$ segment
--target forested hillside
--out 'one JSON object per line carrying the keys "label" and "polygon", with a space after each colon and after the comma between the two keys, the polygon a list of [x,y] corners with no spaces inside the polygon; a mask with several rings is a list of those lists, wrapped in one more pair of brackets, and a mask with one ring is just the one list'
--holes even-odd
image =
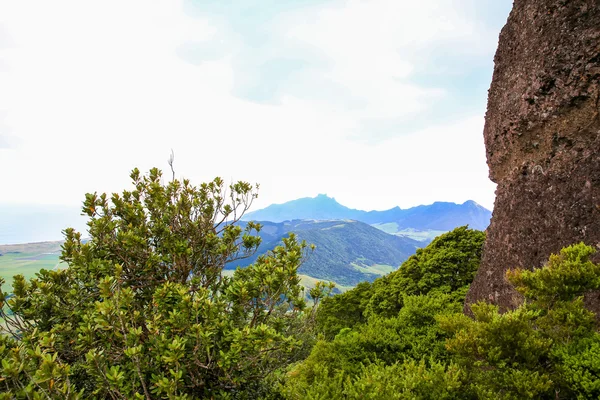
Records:
{"label": "forested hillside", "polygon": [[[308,255],[299,268],[299,273],[323,280],[332,281],[345,286],[353,286],[362,281],[372,281],[376,278],[394,270],[423,244],[410,239],[387,234],[362,222],[347,220],[325,221],[317,221],[296,220],[282,223],[261,222],[262,227],[259,234],[263,240],[254,256],[228,264],[227,268],[244,267],[253,263],[259,255],[263,254],[281,244],[283,238],[294,232],[298,238],[315,246],[314,250]],[[239,224],[243,227],[247,226],[243,223]]]}

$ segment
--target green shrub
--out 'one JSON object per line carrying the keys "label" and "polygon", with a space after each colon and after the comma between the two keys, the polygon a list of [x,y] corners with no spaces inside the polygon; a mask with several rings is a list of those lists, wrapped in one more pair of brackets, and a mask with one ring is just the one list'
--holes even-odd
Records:
{"label": "green shrub", "polygon": [[[345,388],[343,398],[357,398],[362,391],[365,398],[384,398],[388,394],[395,393],[393,398],[417,398],[427,392],[447,399],[458,394],[450,389],[450,383],[440,392],[425,388],[432,373],[439,378],[446,372],[445,363],[450,361],[444,340],[453,335],[441,329],[436,319],[440,315],[452,315],[462,310],[464,296],[479,264],[484,233],[461,227],[438,238],[426,248],[420,250],[402,265],[399,270],[375,281],[372,285],[364,284],[343,294],[325,299],[317,314],[318,327],[324,338],[317,343],[308,358],[294,367],[290,372],[283,391],[288,398],[326,398],[335,394],[339,397],[341,384]],[[457,366],[447,367],[450,375],[445,377],[451,381],[459,375]],[[400,391],[383,388],[383,381],[399,385],[404,388]],[[408,374],[406,378],[391,376],[399,371]],[[422,382],[416,377],[421,371],[424,375]],[[372,379],[384,379],[380,383]]]}
{"label": "green shrub", "polygon": [[507,277],[525,297],[525,303],[515,310],[500,314],[496,306],[480,303],[472,306],[474,320],[462,315],[439,317],[441,327],[455,336],[447,341],[448,350],[455,355],[455,359],[468,375],[471,389],[480,399],[518,399],[597,398],[600,394],[600,364],[598,357],[600,339],[594,314],[586,310],[581,295],[600,286],[600,265],[594,264],[589,260],[595,249],[581,243],[562,249],[559,255],[552,255],[544,267],[533,271],[517,270],[507,272]]}
{"label": "green shrub", "polygon": [[[291,235],[284,243],[246,269],[238,269],[230,279],[222,274],[225,264],[253,253],[261,240],[252,234],[260,229],[259,224],[249,223],[244,231],[235,224],[256,196],[253,186],[243,182],[232,184],[227,192],[221,179],[194,188],[187,180],[163,183],[160,171],[154,169],[145,177],[136,170],[132,172],[133,190],[111,196],[88,194],[82,210],[90,219],[88,224],[90,239],[85,243],[79,234],[68,228],[61,258],[70,266],[58,271],[42,271],[29,282],[17,275],[10,300],[0,289],[0,310],[6,305],[15,315],[4,315],[11,337],[1,336],[0,350],[3,360],[0,369],[0,381],[5,398],[107,398],[111,399],[158,398],[182,399],[189,398],[251,399],[270,396],[273,373],[307,353],[311,314],[305,311],[305,302],[297,272],[306,247]],[[319,298],[320,290],[311,293]]]}
{"label": "green shrub", "polygon": [[395,271],[382,278],[378,278],[373,284],[362,283],[348,292],[324,299],[317,313],[318,330],[330,341],[342,328],[351,328],[358,324],[364,324],[370,315],[379,315],[393,318],[403,307],[405,297],[411,295],[425,295],[432,292],[448,295],[447,301],[462,304],[468,288],[479,266],[485,233],[478,231],[461,227],[440,236],[424,249],[420,249]]}
{"label": "green shrub", "polygon": [[404,295],[424,295],[433,291],[452,295],[455,301],[462,302],[468,287],[474,278],[480,263],[485,234],[481,231],[471,230],[466,227],[460,227],[438,237],[425,248],[417,250],[416,254],[410,257],[397,271],[377,280],[373,284],[373,294],[367,307],[366,313],[394,316],[402,307]]}

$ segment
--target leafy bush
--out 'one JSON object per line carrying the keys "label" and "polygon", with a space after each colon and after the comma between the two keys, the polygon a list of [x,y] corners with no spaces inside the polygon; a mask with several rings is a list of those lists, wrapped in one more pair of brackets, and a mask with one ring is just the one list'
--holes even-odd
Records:
{"label": "leafy bush", "polygon": [[403,308],[405,296],[414,295],[425,295],[432,292],[448,295],[447,301],[462,304],[468,288],[479,266],[485,233],[460,227],[438,237],[424,249],[420,249],[395,271],[382,278],[378,278],[373,284],[363,283],[343,294],[324,299],[317,313],[318,330],[330,341],[342,328],[350,328],[366,322],[369,315],[380,315],[393,318]]}
{"label": "leafy bush", "polygon": [[[324,338],[317,343],[308,358],[291,369],[288,380],[282,390],[288,398],[399,398],[457,398],[463,385],[459,366],[445,366],[450,360],[444,341],[453,335],[441,329],[436,318],[441,315],[452,315],[462,310],[464,296],[478,266],[484,237],[484,233],[461,227],[440,237],[406,261],[398,270],[370,284],[363,284],[343,294],[324,299],[317,313],[317,325]],[[400,371],[407,376],[396,376]]]}
{"label": "leafy bush", "polygon": [[[309,332],[312,313],[307,311],[297,271],[307,246],[291,236],[280,246],[248,268],[236,270],[231,278],[222,274],[225,263],[252,254],[261,241],[254,234],[261,226],[250,222],[244,230],[234,224],[248,208],[256,196],[255,188],[244,182],[235,183],[226,190],[221,178],[195,188],[186,180],[162,184],[161,172],[153,168],[146,177],[135,170],[131,173],[134,189],[113,196],[87,194],[82,211],[89,216],[89,241],[83,242],[80,234],[68,228],[61,258],[70,265],[67,269],[41,272],[29,282],[19,275],[15,278],[12,298],[0,290],[0,310],[7,306],[14,316],[3,315],[10,336],[0,336],[0,381],[4,392],[0,398],[104,398],[115,399],[258,398],[268,396],[275,371],[305,355],[312,344]],[[311,293],[318,298],[323,285]]]}
{"label": "leafy bush", "polygon": [[472,306],[474,320],[463,315],[443,316],[439,317],[441,328],[455,335],[447,341],[447,347],[468,376],[471,390],[481,399],[545,399],[572,398],[587,399],[600,397],[600,362],[598,355],[600,339],[594,314],[585,309],[582,296],[586,292],[600,287],[600,266],[591,262],[588,258],[594,253],[594,249],[581,243],[562,249],[559,255],[552,255],[545,267],[533,271],[521,270],[508,271],[507,277],[525,297],[525,303],[515,310],[500,314],[496,306],[480,303]]}
{"label": "leafy bush", "polygon": [[373,294],[366,309],[367,313],[389,316],[395,315],[403,307],[403,299],[405,295],[423,295],[433,292],[449,294],[458,302],[463,302],[469,285],[474,278],[480,263],[485,236],[483,232],[469,229],[465,227],[460,227],[438,237],[425,248],[417,250],[416,254],[412,256],[396,271],[378,280],[373,283]]}
{"label": "leafy bush", "polygon": [[313,386],[318,384],[317,379],[322,379],[323,371],[327,371],[329,379],[335,379],[340,375],[354,378],[360,374],[363,366],[374,364],[391,365],[407,361],[416,360],[441,361],[448,360],[443,339],[451,336],[439,328],[435,318],[441,314],[453,314],[461,310],[462,304],[449,301],[450,296],[442,294],[425,296],[406,296],[405,305],[396,317],[390,318],[375,315],[370,317],[367,323],[344,329],[331,341],[322,340],[317,343],[306,360],[298,365],[291,374],[296,382],[290,383],[297,388],[301,388],[301,382],[305,382],[304,389],[308,393],[312,393]]}
{"label": "leafy bush", "polygon": [[364,312],[372,295],[372,285],[368,282],[362,282],[352,289],[344,293],[341,293],[331,297],[324,298],[317,311],[316,318],[317,326],[319,331],[324,334],[327,339],[331,340],[339,332],[345,328],[349,328],[367,321]]}
{"label": "leafy bush", "polygon": [[[533,271],[515,270],[507,272],[507,278],[525,298],[524,303],[515,310],[500,314],[497,306],[481,302],[472,306],[474,320],[460,313],[462,302],[456,301],[464,292],[464,287],[455,287],[453,293],[446,284],[438,287],[427,284],[436,281],[433,267],[428,272],[408,273],[383,280],[345,297],[351,299],[349,315],[355,315],[357,308],[363,307],[370,291],[369,304],[358,323],[341,329],[333,339],[319,341],[308,358],[291,369],[282,392],[287,398],[388,399],[596,399],[600,397],[600,338],[596,316],[584,307],[583,295],[600,287],[600,265],[591,262],[590,257],[596,250],[582,243],[562,249],[559,255],[552,255],[544,267]],[[327,316],[324,332],[332,334],[336,315],[342,319],[344,313],[342,296],[324,302]],[[396,295],[382,309],[373,304],[378,289],[380,294]],[[440,259],[434,250],[428,248],[423,250],[430,260]],[[416,288],[424,288],[428,294],[409,295]],[[457,254],[444,245],[440,248],[441,254]],[[385,282],[396,281],[386,288]],[[400,310],[394,315],[390,315],[393,309]],[[428,273],[431,277],[420,281]]]}
{"label": "leafy bush", "polygon": [[345,374],[341,372],[331,377],[329,367],[325,364],[319,364],[309,385],[299,377],[294,376],[283,390],[284,397],[292,399],[336,399],[359,400],[365,399],[378,400],[402,400],[425,399],[429,400],[448,399],[466,399],[470,398],[462,391],[465,385],[463,372],[455,365],[446,366],[441,363],[435,362],[428,366],[424,361],[418,362],[412,360],[402,363],[388,365],[377,363],[366,366],[360,366],[356,375]]}
{"label": "leafy bush", "polygon": [[354,380],[347,383],[345,389],[346,396],[350,399],[395,400],[410,400],[414,399],[433,400],[468,399],[468,395],[463,392],[464,382],[464,375],[458,366],[452,364],[448,366],[438,362],[434,362],[428,365],[423,361],[417,362],[412,359],[401,364],[395,364],[387,367],[381,364],[374,364],[364,368],[361,374]]}

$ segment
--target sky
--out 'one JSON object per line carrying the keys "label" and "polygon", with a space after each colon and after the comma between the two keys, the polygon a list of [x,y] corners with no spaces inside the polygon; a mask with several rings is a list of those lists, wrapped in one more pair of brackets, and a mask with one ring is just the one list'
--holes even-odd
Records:
{"label": "sky", "polygon": [[498,37],[513,3],[508,0],[105,0],[101,2],[82,0],[0,0],[0,204],[79,205],[87,192],[119,192],[130,187],[128,175],[132,168],[168,170],[167,158],[173,149],[177,176],[199,184],[219,176],[230,182],[240,180],[261,184],[255,208],[325,193],[350,208],[383,210],[398,206],[403,208],[440,201],[462,202],[472,199],[489,209],[493,207],[495,184],[489,181],[482,135],[487,96]]}

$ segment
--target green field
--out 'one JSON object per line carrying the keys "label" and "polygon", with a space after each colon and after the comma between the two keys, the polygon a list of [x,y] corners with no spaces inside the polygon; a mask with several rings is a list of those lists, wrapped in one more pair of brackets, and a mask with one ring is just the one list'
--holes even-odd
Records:
{"label": "green field", "polygon": [[0,245],[0,277],[6,279],[5,289],[12,287],[12,279],[14,275],[21,274],[28,278],[32,277],[42,269],[52,269],[57,267],[60,263],[59,257],[61,250],[61,242],[43,242],[39,243],[34,243],[14,245]]}
{"label": "green field", "polygon": [[406,237],[414,240],[421,241],[429,243],[436,237],[446,232],[447,231],[435,230],[419,230],[411,228],[399,229],[398,223],[393,222],[388,223],[380,223],[372,224],[372,226],[380,230],[390,234],[402,237]]}
{"label": "green field", "polygon": [[369,266],[365,265],[361,265],[357,263],[351,263],[352,267],[357,270],[364,273],[368,274],[372,274],[382,276],[387,274],[395,270],[394,266],[380,264],[376,264]]}
{"label": "green field", "polygon": [[[314,288],[317,282],[320,281],[324,281],[307,275],[300,274],[301,279],[300,284],[305,288],[307,293],[310,289]],[[335,287],[342,292],[344,292],[353,288],[353,286],[346,286],[338,284],[334,282],[335,283]]]}
{"label": "green field", "polygon": [[407,237],[414,240],[421,241],[428,243],[438,236],[442,234],[446,233],[446,231],[436,230],[429,230],[421,231],[410,228],[400,230],[392,234],[403,237]]}

